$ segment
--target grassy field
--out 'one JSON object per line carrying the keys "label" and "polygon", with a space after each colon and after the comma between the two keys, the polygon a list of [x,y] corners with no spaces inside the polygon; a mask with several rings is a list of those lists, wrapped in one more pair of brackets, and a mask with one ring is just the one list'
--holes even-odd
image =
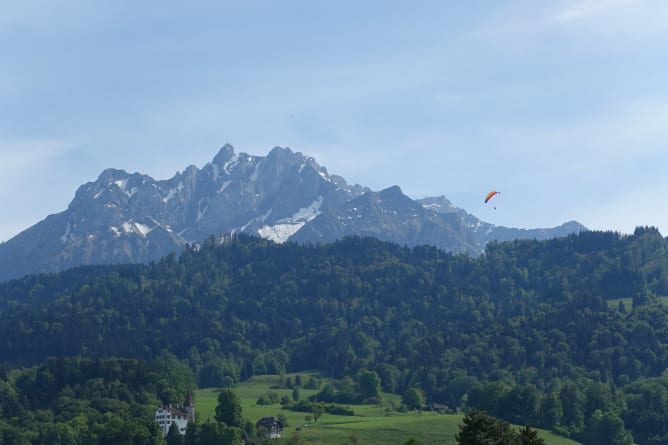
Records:
{"label": "grassy field", "polygon": [[617,299],[607,300],[607,304],[610,309],[616,309],[619,307],[619,303],[622,302],[628,312],[632,309],[632,298],[623,298],[621,299]]}
{"label": "grassy field", "polygon": [[[300,441],[306,444],[369,444],[373,445],[388,444],[403,444],[412,437],[424,445],[456,445],[455,437],[462,419],[462,415],[437,414],[432,412],[390,413],[386,410],[394,402],[395,406],[399,405],[401,399],[398,395],[384,393],[382,405],[349,405],[355,412],[355,416],[347,416],[323,414],[317,423],[306,422],[304,413],[282,410],[279,404],[264,406],[255,404],[259,396],[268,392],[271,386],[278,382],[278,376],[257,376],[234,387],[233,391],[241,398],[243,416],[254,423],[262,417],[284,415],[288,422],[278,443],[287,441],[297,435]],[[195,400],[199,421],[203,422],[214,417],[218,391],[214,389],[202,389],[195,392]],[[578,443],[544,431],[539,431],[547,445],[575,445]],[[281,397],[292,393],[290,389],[270,389]],[[300,389],[300,394],[303,399],[317,391]],[[308,373],[301,373],[302,379],[308,378]]]}
{"label": "grassy field", "polygon": [[[609,308],[614,309],[618,308],[620,302],[623,302],[625,307],[628,312],[633,308],[632,297],[616,299],[607,300],[607,304]],[[658,296],[657,300],[664,306],[668,306],[668,296]]]}

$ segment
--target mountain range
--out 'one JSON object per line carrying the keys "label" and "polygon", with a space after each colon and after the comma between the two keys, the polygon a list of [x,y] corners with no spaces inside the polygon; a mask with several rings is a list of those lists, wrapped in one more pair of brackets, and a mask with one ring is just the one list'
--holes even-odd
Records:
{"label": "mountain range", "polygon": [[301,243],[331,242],[346,236],[368,236],[408,246],[433,245],[449,252],[480,255],[488,242],[521,239],[547,239],[587,230],[581,223],[572,220],[554,228],[524,229],[497,226],[483,221],[455,206],[445,196],[415,199],[406,196],[397,185],[377,192],[361,185],[349,185],[344,178],[329,173],[312,158],[286,148],[275,147],[265,157],[236,152],[228,143],[201,169],[191,165],[167,180],[156,180],[147,175],[112,169],[104,170],[95,181],[80,186],[66,210],[49,216],[0,245],[0,281],[35,273],[56,272],[80,265],[149,262],[213,236],[252,234],[281,243],[289,240]]}

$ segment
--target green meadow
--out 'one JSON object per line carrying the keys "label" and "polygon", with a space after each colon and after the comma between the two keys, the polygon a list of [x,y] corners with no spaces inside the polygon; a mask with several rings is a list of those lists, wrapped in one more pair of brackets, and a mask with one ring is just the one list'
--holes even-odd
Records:
{"label": "green meadow", "polygon": [[[619,302],[623,303],[627,311],[632,310],[633,306],[633,299],[630,297],[626,298],[613,299],[607,300],[607,304],[609,308],[613,309],[617,309],[619,306]],[[668,296],[658,296],[657,301],[664,306],[668,306]]]}
{"label": "green meadow", "polygon": [[[292,389],[270,389],[278,383],[278,376],[271,376],[256,376],[232,388],[241,400],[244,418],[250,419],[254,423],[262,417],[284,415],[289,423],[283,430],[282,438],[275,441],[279,443],[330,444],[402,444],[412,438],[424,445],[437,445],[456,444],[455,435],[458,431],[462,418],[462,414],[440,414],[428,411],[401,413],[393,410],[391,406],[399,406],[401,397],[395,394],[383,393],[381,405],[346,405],[354,410],[355,416],[322,414],[317,423],[306,420],[307,413],[282,410],[280,404],[268,405],[256,405],[257,398],[269,391],[275,392],[280,398],[285,395],[291,396]],[[200,389],[195,392],[195,403],[199,421],[213,420],[217,401],[218,389]],[[576,445],[578,443],[542,430],[538,430],[548,445]],[[318,391],[306,390],[300,388],[300,398],[306,398]],[[306,380],[308,373],[301,373],[301,377]],[[295,373],[288,376],[294,379]]]}

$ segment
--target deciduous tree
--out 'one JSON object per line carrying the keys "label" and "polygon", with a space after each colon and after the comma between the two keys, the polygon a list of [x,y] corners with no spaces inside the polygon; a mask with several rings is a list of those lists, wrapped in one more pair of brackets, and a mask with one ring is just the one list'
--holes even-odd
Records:
{"label": "deciduous tree", "polygon": [[218,404],[215,410],[215,419],[220,422],[224,423],[228,426],[241,428],[243,424],[242,409],[239,397],[230,389],[223,389],[218,396]]}

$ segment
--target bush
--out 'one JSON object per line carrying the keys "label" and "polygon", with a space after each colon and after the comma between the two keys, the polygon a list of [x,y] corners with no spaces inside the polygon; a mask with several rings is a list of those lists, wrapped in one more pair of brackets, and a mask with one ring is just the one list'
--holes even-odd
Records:
{"label": "bush", "polygon": [[263,394],[256,400],[256,404],[259,405],[272,405],[271,400],[268,394]]}
{"label": "bush", "polygon": [[263,394],[257,399],[256,404],[261,405],[268,405],[275,404],[279,403],[279,395],[272,391],[268,391],[270,392]]}

